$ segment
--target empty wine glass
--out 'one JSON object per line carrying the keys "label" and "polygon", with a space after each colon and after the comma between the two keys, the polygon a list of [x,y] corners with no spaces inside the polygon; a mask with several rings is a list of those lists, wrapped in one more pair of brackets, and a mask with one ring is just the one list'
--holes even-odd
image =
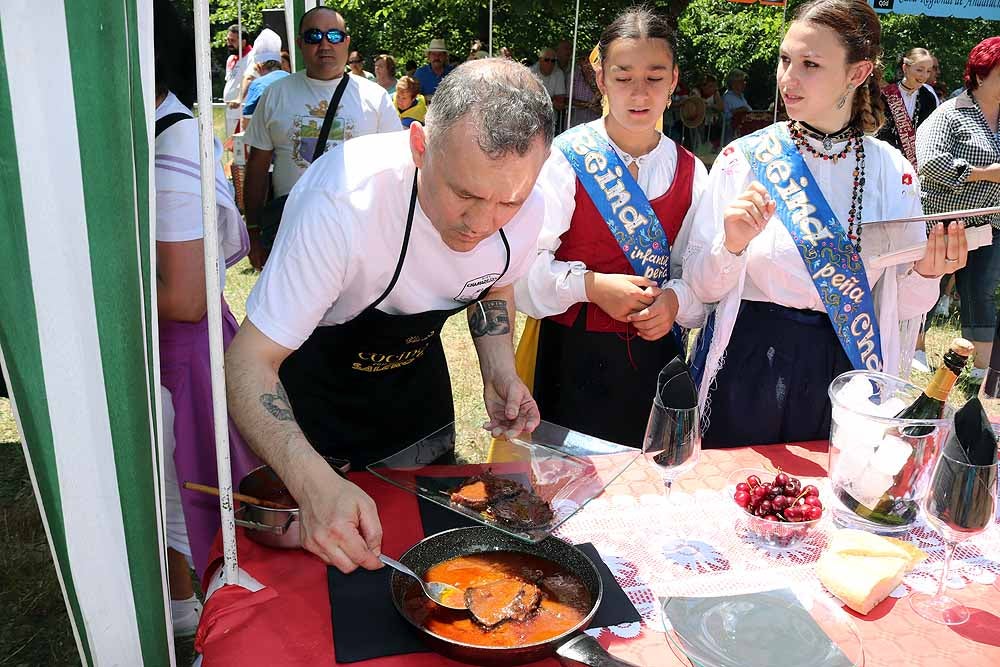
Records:
{"label": "empty wine glass", "polygon": [[970,465],[945,451],[938,462],[931,483],[931,488],[924,501],[924,510],[927,521],[939,532],[947,545],[946,557],[937,591],[934,595],[913,594],[910,599],[911,607],[921,616],[938,624],[957,625],[966,622],[970,615],[969,609],[956,600],[944,594],[950,564],[959,543],[985,530],[994,522],[997,500],[997,464],[985,465]]}
{"label": "empty wine glass", "polygon": [[[701,448],[700,417],[698,408],[680,409],[664,407],[658,398],[654,398],[653,404],[643,441],[643,454],[649,463],[658,469],[663,479],[668,501],[673,482],[697,463]],[[697,550],[688,543],[685,535],[681,535],[675,552],[690,554]]]}

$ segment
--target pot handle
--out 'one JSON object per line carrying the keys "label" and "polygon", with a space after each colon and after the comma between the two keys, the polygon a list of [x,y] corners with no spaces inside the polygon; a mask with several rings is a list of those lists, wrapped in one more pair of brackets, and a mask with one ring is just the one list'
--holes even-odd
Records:
{"label": "pot handle", "polygon": [[586,634],[582,633],[559,646],[556,652],[562,664],[568,666],[584,665],[588,667],[639,667],[633,663],[614,657],[603,648],[596,639]]}
{"label": "pot handle", "polygon": [[[290,515],[285,524],[279,526],[263,524],[258,522],[237,518],[234,519],[236,525],[247,529],[271,533],[281,536],[287,531],[295,517]],[[234,511],[234,517],[237,517],[246,507],[241,507]]]}

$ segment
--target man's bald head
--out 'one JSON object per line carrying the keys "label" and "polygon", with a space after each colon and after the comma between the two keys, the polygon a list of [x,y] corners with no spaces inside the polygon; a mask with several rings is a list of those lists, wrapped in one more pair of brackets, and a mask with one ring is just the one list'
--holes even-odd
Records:
{"label": "man's bald head", "polygon": [[298,26],[298,34],[302,33],[308,17],[321,12],[327,12],[335,15],[340,22],[344,24],[344,20],[341,14],[332,8],[325,6],[317,6],[305,12],[301,17]]}

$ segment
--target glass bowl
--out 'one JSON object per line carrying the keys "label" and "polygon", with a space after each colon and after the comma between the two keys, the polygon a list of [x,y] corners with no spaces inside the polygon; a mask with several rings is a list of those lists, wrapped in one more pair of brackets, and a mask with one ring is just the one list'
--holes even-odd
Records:
{"label": "glass bowl", "polygon": [[811,484],[820,489],[820,499],[823,505],[823,516],[818,519],[798,522],[788,522],[768,520],[754,515],[738,505],[733,498],[737,484],[745,481],[750,475],[755,475],[764,483],[771,483],[777,473],[759,468],[743,468],[733,472],[729,477],[729,484],[726,490],[735,515],[734,528],[738,536],[769,549],[786,549],[794,547],[811,538],[816,527],[823,522],[829,512],[826,500],[823,496],[821,484],[811,478],[797,477],[802,483],[802,488]]}
{"label": "glass bowl", "polygon": [[672,653],[685,665],[696,667],[735,667],[785,665],[820,667],[863,667],[865,663],[862,639],[852,619],[838,604],[819,591],[787,588],[758,593],[707,598],[668,598],[661,601],[662,619]]}

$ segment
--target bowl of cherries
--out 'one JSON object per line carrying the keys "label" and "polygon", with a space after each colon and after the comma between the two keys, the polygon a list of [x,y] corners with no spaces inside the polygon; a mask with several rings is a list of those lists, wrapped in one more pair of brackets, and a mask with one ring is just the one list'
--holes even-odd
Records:
{"label": "bowl of cherries", "polygon": [[801,480],[779,471],[776,475],[759,469],[740,469],[729,478],[734,485],[733,500],[741,511],[736,529],[768,547],[787,548],[803,542],[824,517],[824,505],[820,499],[818,487],[812,484],[803,485]]}

